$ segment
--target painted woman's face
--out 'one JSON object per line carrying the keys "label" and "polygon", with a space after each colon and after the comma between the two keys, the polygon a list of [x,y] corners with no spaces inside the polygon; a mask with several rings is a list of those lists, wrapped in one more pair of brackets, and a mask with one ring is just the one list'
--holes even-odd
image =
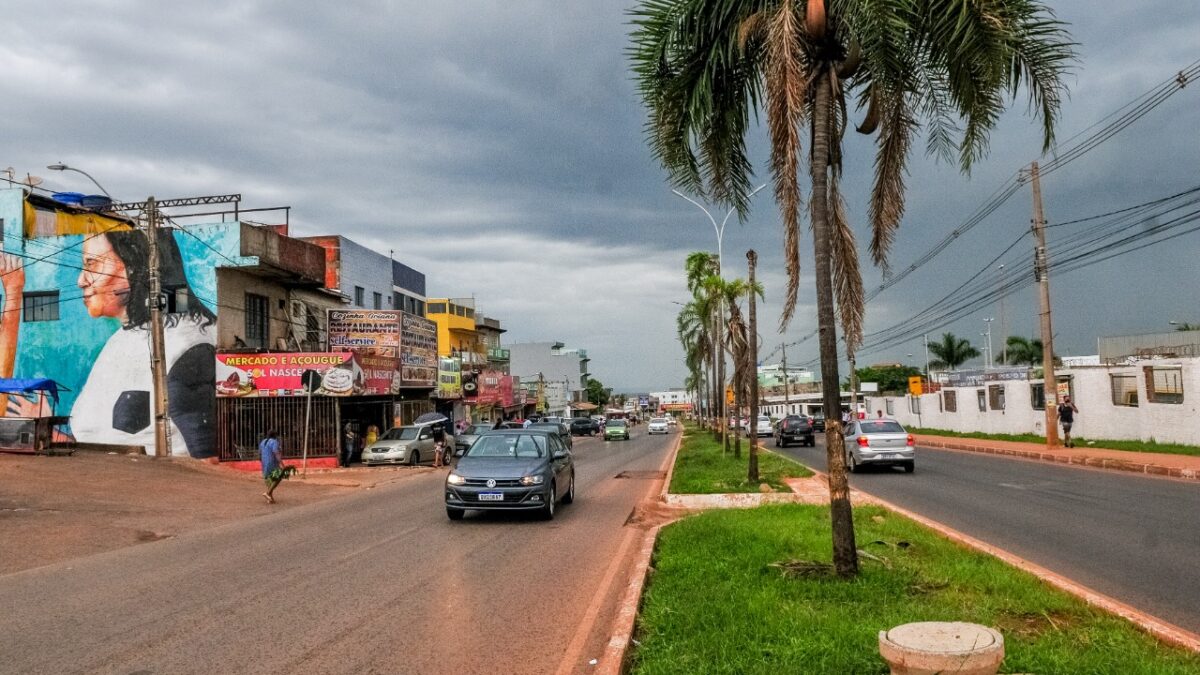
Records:
{"label": "painted woman's face", "polygon": [[107,236],[95,236],[86,239],[83,245],[83,270],[80,274],[77,283],[83,292],[83,300],[91,317],[105,317],[126,318],[126,308],[130,287],[125,265],[117,255],[108,240]]}

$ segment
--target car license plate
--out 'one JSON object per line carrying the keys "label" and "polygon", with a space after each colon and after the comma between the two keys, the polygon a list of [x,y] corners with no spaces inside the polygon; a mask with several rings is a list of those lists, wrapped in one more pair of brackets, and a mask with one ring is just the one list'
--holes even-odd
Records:
{"label": "car license plate", "polygon": [[504,496],[503,493],[481,493],[478,495],[479,501],[503,501]]}

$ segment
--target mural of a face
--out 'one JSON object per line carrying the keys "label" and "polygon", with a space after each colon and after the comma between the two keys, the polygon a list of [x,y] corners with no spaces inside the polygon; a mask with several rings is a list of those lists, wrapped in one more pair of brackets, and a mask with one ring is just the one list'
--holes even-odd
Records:
{"label": "mural of a face", "polygon": [[117,255],[106,235],[89,237],[83,244],[83,269],[78,278],[77,284],[83,291],[83,299],[89,313],[93,318],[104,317],[124,318],[130,286],[125,265]]}

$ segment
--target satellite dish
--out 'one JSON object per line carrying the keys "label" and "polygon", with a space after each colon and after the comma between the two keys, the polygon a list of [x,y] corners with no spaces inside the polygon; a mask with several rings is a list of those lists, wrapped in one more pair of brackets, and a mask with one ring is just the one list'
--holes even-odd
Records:
{"label": "satellite dish", "polygon": [[27,173],[26,179],[21,182],[31,188],[42,184],[44,181],[44,179],[40,177],[31,175]]}

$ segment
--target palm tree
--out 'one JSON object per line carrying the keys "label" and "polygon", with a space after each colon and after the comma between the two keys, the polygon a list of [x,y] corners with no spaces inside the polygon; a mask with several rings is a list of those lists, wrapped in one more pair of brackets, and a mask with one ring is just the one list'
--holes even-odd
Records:
{"label": "palm tree", "polygon": [[1184,322],[1176,325],[1176,331],[1191,331],[1200,330],[1200,324],[1196,324]]}
{"label": "palm tree", "polygon": [[723,334],[720,325],[724,311],[720,295],[720,261],[714,253],[701,251],[689,254],[685,261],[685,273],[687,285],[696,300],[702,300],[703,307],[708,313],[706,319],[715,342],[709,354],[712,361],[711,382],[714,394],[713,400],[716,409],[720,410],[721,423],[714,423],[711,431],[721,439],[726,450],[729,448],[728,427],[723,421],[725,414],[725,400],[724,396],[725,368]]}
{"label": "palm tree", "polygon": [[931,342],[928,346],[929,350],[936,358],[930,362],[930,368],[940,368],[954,370],[970,359],[980,357],[980,351],[972,346],[966,338],[959,338],[950,333],[944,333],[940,342]]}
{"label": "palm tree", "polygon": [[[756,283],[753,290],[747,281],[739,278],[720,283],[720,296],[729,313],[726,325],[727,336],[726,343],[734,368],[731,383],[735,398],[735,409],[739,415],[749,396],[750,378],[757,377],[757,364],[752,364],[748,331],[748,326],[741,312],[740,302],[749,297],[752,291],[759,297],[763,296],[762,284]],[[740,426],[735,432],[735,457],[740,458]]]}
{"label": "palm tree", "polygon": [[[849,123],[849,103],[867,111],[858,131],[878,135],[874,185],[870,200],[872,259],[886,271],[888,252],[904,210],[905,164],[922,119],[927,123],[929,151],[957,159],[964,171],[985,152],[989,133],[1010,97],[1023,85],[1029,90],[1030,107],[1043,123],[1043,146],[1049,149],[1063,91],[1062,75],[1073,54],[1064,26],[1037,0],[943,3],[930,0],[642,0],[633,11],[632,63],[649,115],[646,127],[649,144],[678,187],[737,208],[743,220],[748,212],[752,170],[745,140],[753,113],[763,106],[769,127],[774,193],[781,212],[788,283],[780,325],[786,327],[795,311],[800,274],[799,245],[802,200],[798,175],[806,162],[811,181],[810,214],[814,244],[817,314],[825,410],[839,410],[836,310],[850,354],[861,343],[864,296],[856,246],[840,194],[843,135]],[[834,566],[840,576],[858,572],[852,518],[837,420],[831,416],[827,425]],[[801,145],[805,136],[810,142],[807,157]]]}
{"label": "palm tree", "polygon": [[1043,342],[1039,339],[1028,339],[1021,336],[1009,336],[1006,341],[1006,357],[1008,363],[1017,364],[1027,364],[1031,366],[1041,366],[1043,358]]}

